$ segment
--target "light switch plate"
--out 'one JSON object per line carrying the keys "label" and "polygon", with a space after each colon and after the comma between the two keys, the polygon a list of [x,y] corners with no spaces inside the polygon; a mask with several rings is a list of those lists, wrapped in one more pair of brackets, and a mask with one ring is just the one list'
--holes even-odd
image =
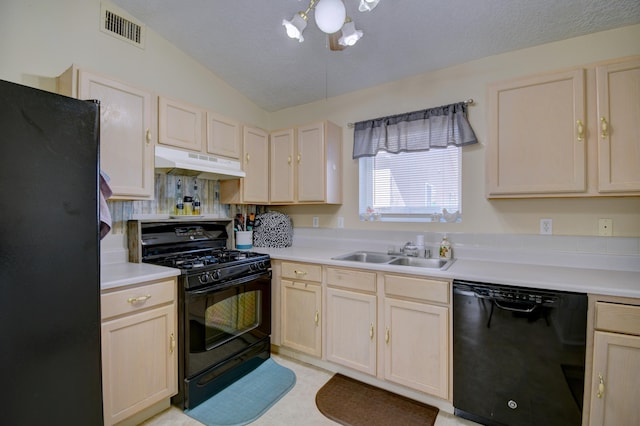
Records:
{"label": "light switch plate", "polygon": [[612,236],[612,219],[602,218],[601,217],[598,221],[598,232],[599,236]]}
{"label": "light switch plate", "polygon": [[313,227],[315,228],[319,227],[319,217],[313,217],[312,224]]}

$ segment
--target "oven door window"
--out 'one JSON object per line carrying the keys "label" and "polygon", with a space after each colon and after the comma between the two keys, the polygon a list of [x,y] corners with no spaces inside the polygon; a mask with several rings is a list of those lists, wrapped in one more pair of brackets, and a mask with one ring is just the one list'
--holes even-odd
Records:
{"label": "oven door window", "polygon": [[260,325],[260,320],[262,316],[261,295],[261,290],[251,290],[253,291],[244,292],[228,295],[221,299],[217,297],[208,298],[211,303],[207,306],[204,316],[205,324],[205,345],[208,350],[238,336],[246,333],[254,329]]}

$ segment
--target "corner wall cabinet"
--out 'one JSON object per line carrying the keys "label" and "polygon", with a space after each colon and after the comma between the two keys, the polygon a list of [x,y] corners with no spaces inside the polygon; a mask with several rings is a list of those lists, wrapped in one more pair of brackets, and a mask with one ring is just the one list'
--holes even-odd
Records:
{"label": "corner wall cabinet", "polygon": [[553,197],[573,197],[619,195],[640,195],[640,106],[637,101],[640,97],[640,58],[627,58],[559,72],[528,77],[493,84],[488,87],[489,113],[487,159],[487,197],[492,198]]}
{"label": "corner wall cabinet", "polygon": [[288,262],[281,262],[281,307],[282,311],[281,322],[282,329],[281,334],[281,341],[283,346],[317,357],[322,356],[322,346],[321,342],[322,332],[321,324],[322,304],[322,267],[318,265]]}
{"label": "corner wall cabinet", "polygon": [[113,192],[112,199],[127,200],[148,200],[154,198],[154,150],[156,133],[153,129],[155,105],[150,92],[104,76],[78,68],[74,65],[58,78],[58,93],[80,99],[96,99],[100,101],[100,167],[110,178],[109,184]]}
{"label": "corner wall cabinet", "polygon": [[177,392],[177,378],[176,279],[149,282],[113,291],[103,291],[101,295],[101,307],[102,323],[101,328],[102,350],[103,400],[105,426],[113,425],[129,418],[163,400],[167,400]]}
{"label": "corner wall cabinet", "polygon": [[628,304],[599,301],[595,303],[595,311],[593,347],[593,364],[591,378],[589,425],[595,426],[614,425],[635,425],[640,424],[640,389],[638,385],[640,381],[640,304]]}

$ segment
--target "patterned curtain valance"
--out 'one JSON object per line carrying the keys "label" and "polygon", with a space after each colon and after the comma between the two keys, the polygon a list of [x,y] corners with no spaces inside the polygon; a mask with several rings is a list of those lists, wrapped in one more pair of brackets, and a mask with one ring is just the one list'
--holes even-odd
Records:
{"label": "patterned curtain valance", "polygon": [[463,102],[453,104],[359,122],[354,124],[354,136],[353,159],[375,156],[380,150],[395,154],[401,152],[424,151],[433,148],[445,148],[450,145],[460,146],[477,143],[477,139],[467,119],[467,104]]}

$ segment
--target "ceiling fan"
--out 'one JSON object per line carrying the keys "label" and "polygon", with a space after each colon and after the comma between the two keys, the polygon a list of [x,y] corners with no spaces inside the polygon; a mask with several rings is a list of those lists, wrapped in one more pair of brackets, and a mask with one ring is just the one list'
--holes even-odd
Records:
{"label": "ceiling fan", "polygon": [[[355,24],[350,17],[347,16],[345,6],[342,0],[310,0],[308,8],[304,11],[299,11],[289,20],[283,19],[282,24],[285,28],[288,36],[301,42],[304,42],[303,32],[306,27],[310,11],[314,9],[315,22],[319,29],[328,34],[329,48],[333,51],[340,51],[349,46],[353,46],[363,35],[363,31],[355,29]],[[378,4],[379,0],[360,0],[359,11],[366,12],[373,10]]]}

